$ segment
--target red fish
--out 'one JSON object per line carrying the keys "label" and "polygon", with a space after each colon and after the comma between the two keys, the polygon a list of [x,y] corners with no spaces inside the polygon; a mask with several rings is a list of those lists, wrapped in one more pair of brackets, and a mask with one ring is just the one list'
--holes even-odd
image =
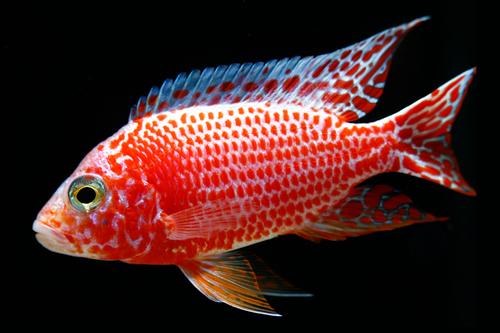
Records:
{"label": "red fish", "polygon": [[282,235],[293,234],[312,240],[338,240],[440,219],[416,208],[408,197],[387,185],[358,185],[365,180],[380,173],[400,172],[432,181],[472,197],[476,193],[462,178],[450,145],[450,131],[475,70],[468,70],[408,107],[384,119],[370,123],[354,123],[372,110],[382,93],[394,50],[407,32],[427,18],[423,18],[382,32],[364,41],[332,53],[314,57],[284,59],[252,64],[236,64],[180,74],[175,80],[167,80],[160,89],[155,88],[132,109],[129,123],[89,153],[74,172],[60,187],[38,215],[33,228],[40,243],[54,252],[103,260],[118,260],[134,264],[177,265],[196,288],[210,299],[252,312],[277,316],[265,296],[306,296],[280,279],[256,260],[252,260],[237,249]]}

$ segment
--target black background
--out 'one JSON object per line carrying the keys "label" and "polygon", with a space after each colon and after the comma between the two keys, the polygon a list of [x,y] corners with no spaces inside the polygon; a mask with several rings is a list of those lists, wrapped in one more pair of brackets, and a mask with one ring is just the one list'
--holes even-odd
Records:
{"label": "black background", "polygon": [[[111,8],[84,6],[26,7],[7,29],[7,38],[2,46],[14,72],[14,91],[21,94],[15,99],[18,129],[15,138],[16,198],[14,225],[19,236],[16,240],[16,296],[10,309],[15,313],[38,318],[73,318],[80,321],[95,320],[157,322],[183,325],[187,329],[196,325],[206,325],[210,328],[258,326],[288,329],[303,324],[332,331],[337,327],[476,327],[476,248],[477,198],[465,197],[437,185],[405,175],[393,174],[376,176],[372,181],[391,184],[411,196],[421,206],[437,215],[450,217],[449,222],[420,225],[340,242],[311,243],[296,237],[283,237],[251,247],[271,266],[296,285],[316,295],[310,299],[270,299],[283,318],[259,316],[211,302],[194,289],[175,267],[129,265],[118,262],[102,262],[57,255],[37,245],[31,226],[39,210],[58,186],[74,169],[87,152],[126,123],[129,108],[153,86],[181,71],[236,62],[251,62],[292,56],[322,54],[357,42],[387,28],[427,15],[433,18],[409,34],[396,53],[384,94],[366,121],[376,120],[396,112],[455,76],[476,65],[476,15],[474,3],[425,1],[399,2],[320,1],[286,2],[233,1],[229,3],[196,3],[152,5],[122,5]],[[477,189],[476,166],[476,77],[453,130],[453,143],[465,178]]]}

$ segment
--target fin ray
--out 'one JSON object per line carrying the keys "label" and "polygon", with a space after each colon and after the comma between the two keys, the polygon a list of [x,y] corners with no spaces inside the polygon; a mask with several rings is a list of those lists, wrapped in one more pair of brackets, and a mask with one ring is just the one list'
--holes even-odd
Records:
{"label": "fin ray", "polygon": [[206,256],[180,264],[180,269],[197,289],[210,299],[217,302],[222,302],[234,307],[251,312],[275,316],[279,316],[267,301],[266,296],[289,297],[308,297],[313,295],[302,291],[280,277],[273,271],[257,256],[239,251],[233,251],[228,253]]}
{"label": "fin ray", "polygon": [[358,43],[331,53],[317,56],[287,58],[263,62],[226,65],[179,74],[175,80],[166,80],[160,89],[154,87],[146,98],[142,98],[132,109],[129,119],[132,120],[143,116],[170,110],[176,110],[199,105],[230,104],[243,101],[256,102],[292,103],[315,108],[325,108],[349,121],[359,119],[372,110],[382,92],[392,56],[394,50],[407,32],[428,18],[424,17],[384,31]]}
{"label": "fin ray", "polygon": [[395,122],[396,126],[396,132],[399,137],[398,154],[393,171],[405,173],[437,183],[469,196],[473,196],[477,194],[465,180],[460,172],[457,160],[451,146],[451,137],[450,133],[452,125],[458,113],[475,72],[475,67],[465,72],[441,86],[432,93],[423,98],[397,113],[381,121]]}
{"label": "fin ray", "polygon": [[216,256],[194,260],[179,265],[182,271],[188,278],[193,285],[210,299],[225,303],[236,308],[251,312],[273,316],[280,316],[271,306],[262,294],[258,284],[256,276],[249,261],[244,257],[235,252]]}
{"label": "fin ray", "polygon": [[251,209],[252,205],[248,203],[239,203],[227,202],[223,203],[207,203],[187,208],[169,215],[161,211],[155,219],[165,225],[166,230],[169,239],[176,240],[182,240],[196,238],[208,238],[213,232],[224,231],[234,229],[241,217],[247,215]]}
{"label": "fin ray", "polygon": [[417,223],[446,220],[420,210],[416,208],[409,197],[387,185],[367,185],[354,188],[348,196],[331,209],[323,213],[318,222],[309,222],[301,229],[296,232],[299,236],[312,240],[326,239],[331,240],[342,240],[348,237],[359,236],[375,232],[391,230]]}

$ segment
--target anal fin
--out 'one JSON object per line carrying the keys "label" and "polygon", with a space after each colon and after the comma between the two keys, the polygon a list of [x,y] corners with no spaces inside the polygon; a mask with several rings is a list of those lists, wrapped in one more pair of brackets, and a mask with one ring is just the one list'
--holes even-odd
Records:
{"label": "anal fin", "polygon": [[295,234],[310,240],[316,241],[321,239],[332,240],[341,240],[351,237],[359,236],[375,232],[391,230],[417,223],[447,220],[422,211],[415,207],[410,198],[391,187],[386,185],[368,185],[354,188],[348,196],[331,209],[323,213],[318,222],[309,222]]}

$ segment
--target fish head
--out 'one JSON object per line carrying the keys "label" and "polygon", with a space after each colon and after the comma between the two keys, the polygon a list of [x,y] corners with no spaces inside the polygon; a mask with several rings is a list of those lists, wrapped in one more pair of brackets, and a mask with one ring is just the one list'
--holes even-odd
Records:
{"label": "fish head", "polygon": [[111,156],[109,151],[101,147],[89,153],[72,175],[62,183],[38,214],[33,226],[38,242],[46,248],[54,252],[67,255],[103,260],[124,260],[141,254],[148,248],[152,238],[151,227],[151,218],[155,205],[154,189],[140,175],[132,174],[135,170],[117,172],[109,162]]}

